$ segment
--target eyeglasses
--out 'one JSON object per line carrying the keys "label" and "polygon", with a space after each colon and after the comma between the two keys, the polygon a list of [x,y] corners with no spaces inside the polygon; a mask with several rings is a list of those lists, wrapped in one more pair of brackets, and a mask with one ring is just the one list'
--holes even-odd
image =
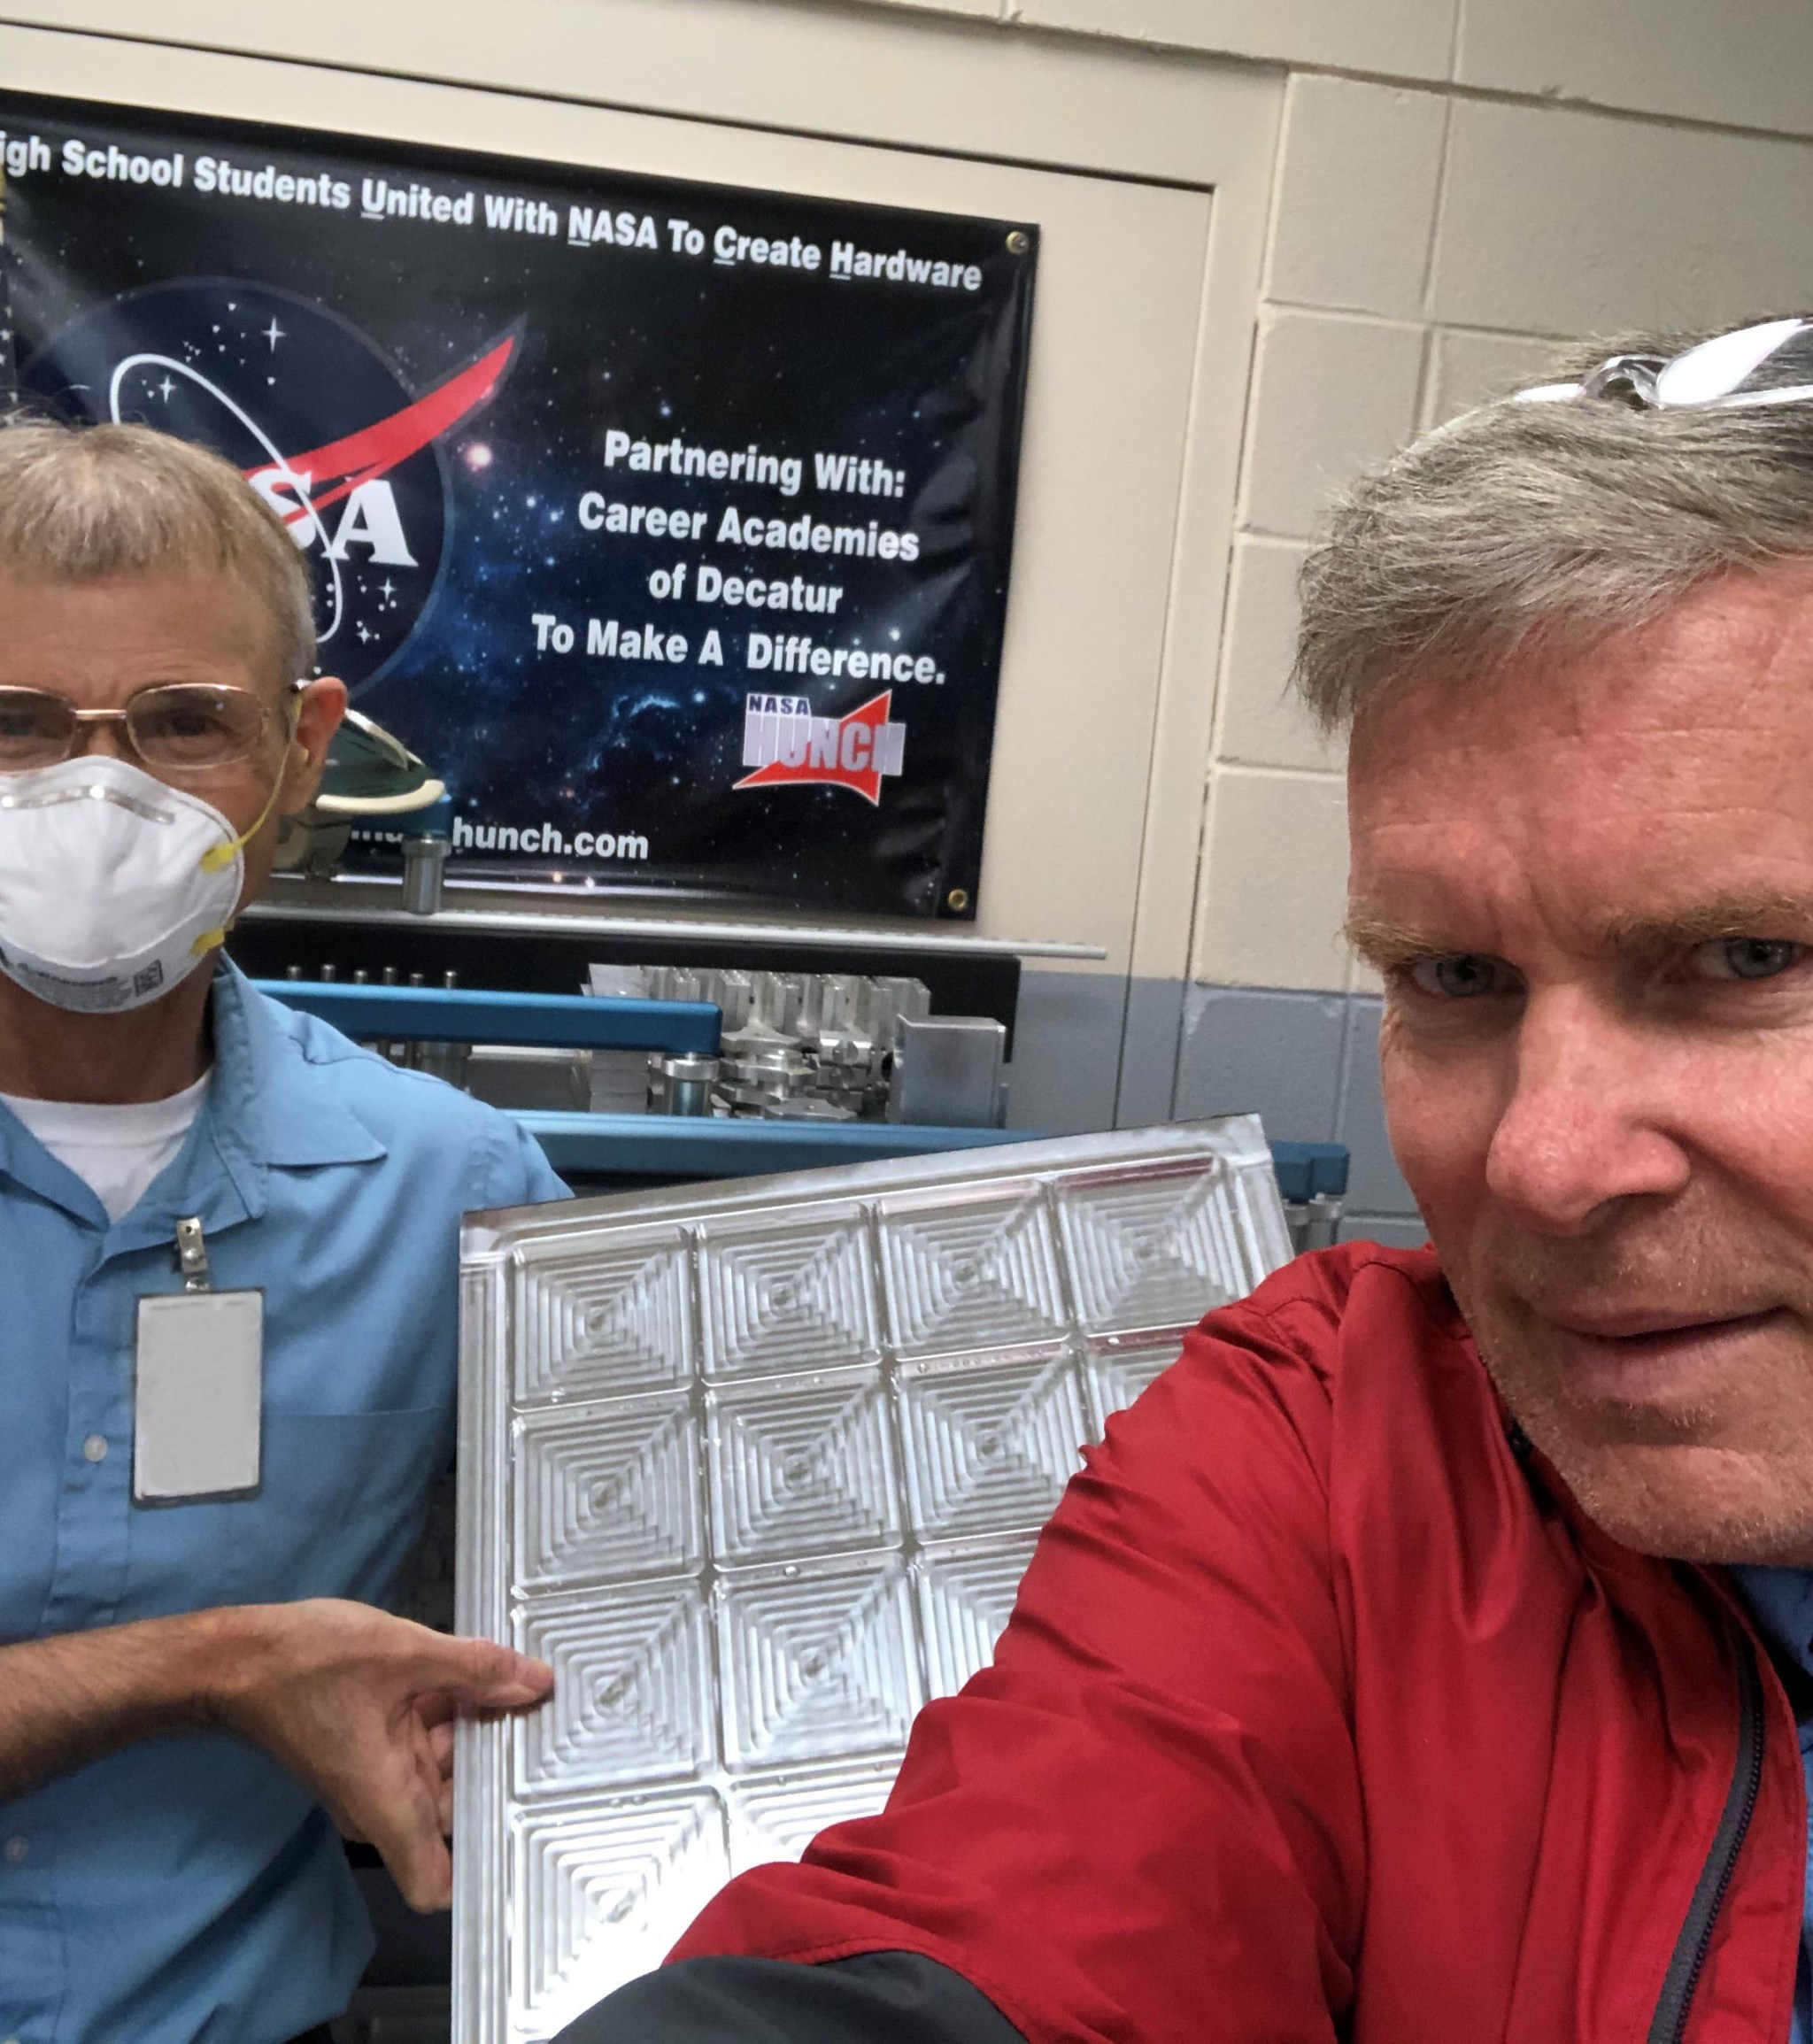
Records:
{"label": "eyeglasses", "polygon": [[1628,354],[1610,357],[1578,382],[1539,385],[1516,393],[1511,402],[1562,402],[1583,397],[1621,403],[1638,410],[1669,410],[1691,407],[1729,409],[1771,406],[1813,398],[1813,318],[1794,317],[1755,325],[1709,339],[1674,357]]}
{"label": "eyeglasses", "polygon": [[[76,755],[84,729],[107,724],[121,727],[128,748],[149,769],[176,775],[206,774],[246,760],[257,751],[277,713],[267,701],[250,690],[232,686],[196,683],[166,683],[140,689],[121,709],[81,709],[54,691],[0,686],[0,773],[15,773],[57,765]],[[289,723],[306,681],[297,681],[287,693],[283,722]]]}

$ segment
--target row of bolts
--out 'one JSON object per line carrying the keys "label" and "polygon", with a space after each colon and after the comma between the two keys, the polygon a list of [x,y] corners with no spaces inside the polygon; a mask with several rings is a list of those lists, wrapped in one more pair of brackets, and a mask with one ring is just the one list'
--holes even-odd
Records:
{"label": "row of bolts", "polygon": [[[393,1063],[406,1068],[421,1071],[463,1090],[467,1084],[471,1045],[463,1041],[425,1039],[374,1042],[370,1046]],[[718,1070],[717,1060],[682,1056],[658,1061],[665,1097],[661,1104],[667,1113],[707,1115],[712,1112],[710,1081]],[[312,976],[316,983],[424,988],[429,984],[428,975],[416,970],[404,976],[396,967],[384,967],[375,979],[370,971],[358,968],[343,983],[337,966],[330,962],[320,965]],[[450,968],[440,975],[437,984],[446,991],[458,989],[459,973]],[[299,963],[285,968],[285,980],[300,983],[309,976]]]}

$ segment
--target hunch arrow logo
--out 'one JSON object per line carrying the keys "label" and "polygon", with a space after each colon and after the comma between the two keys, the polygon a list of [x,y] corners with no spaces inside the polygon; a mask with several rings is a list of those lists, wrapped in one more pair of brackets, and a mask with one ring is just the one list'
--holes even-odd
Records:
{"label": "hunch arrow logo", "polygon": [[734,784],[737,790],[814,783],[845,786],[878,806],[883,778],[902,774],[906,726],[889,721],[891,691],[888,690],[838,719],[814,715],[807,698],[756,694],[746,698],[743,764],[759,769]]}

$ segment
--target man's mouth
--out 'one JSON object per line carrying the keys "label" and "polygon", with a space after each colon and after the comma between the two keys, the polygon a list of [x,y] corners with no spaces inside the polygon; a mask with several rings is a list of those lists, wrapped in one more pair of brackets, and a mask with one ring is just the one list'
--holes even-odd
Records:
{"label": "man's mouth", "polygon": [[1747,1342],[1771,1330],[1786,1317],[1784,1308],[1773,1307],[1732,1313],[1661,1313],[1642,1309],[1590,1311],[1546,1317],[1558,1339],[1566,1381],[1590,1397],[1639,1403],[1709,1389]]}

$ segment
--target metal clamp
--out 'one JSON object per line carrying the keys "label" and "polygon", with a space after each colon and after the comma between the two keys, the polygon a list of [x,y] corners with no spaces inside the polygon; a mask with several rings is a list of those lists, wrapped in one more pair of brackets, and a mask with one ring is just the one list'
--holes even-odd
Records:
{"label": "metal clamp", "polygon": [[185,1282],[185,1290],[191,1292],[204,1292],[212,1290],[212,1272],[201,1221],[197,1215],[177,1220],[175,1234],[175,1247],[178,1269]]}

